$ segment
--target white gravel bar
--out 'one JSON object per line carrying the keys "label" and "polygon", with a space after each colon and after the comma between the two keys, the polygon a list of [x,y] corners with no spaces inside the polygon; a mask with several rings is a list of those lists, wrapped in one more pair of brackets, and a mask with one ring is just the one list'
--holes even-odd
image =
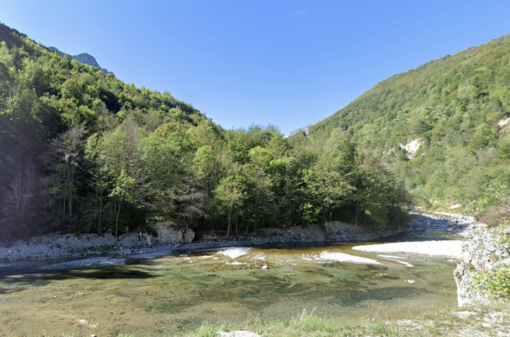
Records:
{"label": "white gravel bar", "polygon": [[351,255],[343,253],[335,252],[331,252],[325,251],[320,254],[320,259],[325,260],[329,260],[349,263],[364,264],[381,264],[375,260],[370,259]]}
{"label": "white gravel bar", "polygon": [[432,241],[410,242],[404,242],[380,244],[356,246],[352,248],[354,250],[367,252],[384,253],[401,253],[425,255],[433,257],[443,257],[447,258],[460,259],[462,255],[462,241],[456,240],[450,240],[448,241]]}

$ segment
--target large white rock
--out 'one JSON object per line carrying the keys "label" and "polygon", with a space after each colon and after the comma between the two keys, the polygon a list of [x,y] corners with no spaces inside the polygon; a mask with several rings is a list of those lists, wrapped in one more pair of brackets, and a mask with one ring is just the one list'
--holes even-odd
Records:
{"label": "large white rock", "polygon": [[157,240],[162,243],[178,244],[181,243],[190,243],[194,240],[195,235],[194,231],[186,227],[180,226],[172,221],[161,221],[163,222],[158,222],[151,225],[152,229],[154,229],[157,233]]}
{"label": "large white rock", "polygon": [[423,139],[417,138],[419,139],[416,139],[412,140],[405,144],[401,143],[400,142],[399,147],[406,150],[408,159],[414,159],[416,155],[418,150],[424,143]]}
{"label": "large white rock", "polygon": [[510,117],[507,117],[499,121],[498,122],[498,126],[501,128],[505,127],[506,125],[510,124]]}

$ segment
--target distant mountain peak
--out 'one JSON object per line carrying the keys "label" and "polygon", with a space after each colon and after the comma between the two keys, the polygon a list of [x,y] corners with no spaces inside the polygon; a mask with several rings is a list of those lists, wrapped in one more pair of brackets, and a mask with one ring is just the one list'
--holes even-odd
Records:
{"label": "distant mountain peak", "polygon": [[308,135],[309,133],[309,128],[313,125],[306,125],[306,126],[295,130],[291,132],[284,137],[285,138],[291,137],[293,135],[303,131]]}
{"label": "distant mountain peak", "polygon": [[100,67],[102,71],[106,74],[111,74],[115,77],[114,73],[109,71],[105,68],[101,68],[97,61],[96,60],[93,56],[87,53],[82,53],[74,56],[66,53],[64,53],[59,50],[55,47],[48,47],[49,51],[56,52],[62,55],[66,55],[71,58],[75,59],[84,64],[86,64],[95,67]]}

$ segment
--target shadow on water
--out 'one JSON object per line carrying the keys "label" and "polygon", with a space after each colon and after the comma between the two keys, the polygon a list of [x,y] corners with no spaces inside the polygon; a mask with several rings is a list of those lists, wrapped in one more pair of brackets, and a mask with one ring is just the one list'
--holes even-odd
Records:
{"label": "shadow on water", "polygon": [[112,267],[96,269],[72,269],[68,270],[58,269],[48,269],[14,268],[0,270],[0,283],[10,288],[4,288],[0,287],[0,294],[7,294],[20,291],[26,286],[34,287],[38,287],[47,285],[53,281],[61,281],[75,279],[110,280],[151,279],[158,277],[158,276],[144,271],[131,269],[124,266]]}

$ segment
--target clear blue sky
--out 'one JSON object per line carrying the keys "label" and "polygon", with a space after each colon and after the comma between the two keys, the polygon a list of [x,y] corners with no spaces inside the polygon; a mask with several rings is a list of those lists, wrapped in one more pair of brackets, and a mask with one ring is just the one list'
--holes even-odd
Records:
{"label": "clear blue sky", "polygon": [[410,1],[375,0],[371,1],[307,1],[249,0],[115,1],[56,1],[0,0],[0,21],[26,34],[36,41],[74,55],[83,52],[93,55],[101,66],[113,71],[120,80],[156,90],[169,92],[177,98],[191,104],[225,128],[248,126],[252,124],[275,124],[284,134],[308,124],[314,124],[332,114],[381,81],[394,74],[407,71],[431,60],[469,48],[510,33],[510,1],[450,1],[444,0]]}

